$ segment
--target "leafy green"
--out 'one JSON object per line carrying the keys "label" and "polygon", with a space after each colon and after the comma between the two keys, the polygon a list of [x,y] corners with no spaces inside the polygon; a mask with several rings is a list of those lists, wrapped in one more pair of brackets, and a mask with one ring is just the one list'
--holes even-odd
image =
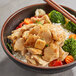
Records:
{"label": "leafy green", "polygon": [[12,47],[8,42],[7,44],[7,45],[10,50],[14,49]]}
{"label": "leafy green", "polygon": [[69,30],[74,33],[76,33],[76,24],[70,21],[66,24],[65,28]]}
{"label": "leafy green", "polygon": [[55,10],[51,11],[48,15],[52,22],[54,23],[58,23],[65,24],[65,17],[59,12]]}
{"label": "leafy green", "polygon": [[75,60],[76,58],[76,40],[72,38],[65,40],[63,47],[62,47],[64,51],[69,52],[69,54],[71,54],[74,58]]}

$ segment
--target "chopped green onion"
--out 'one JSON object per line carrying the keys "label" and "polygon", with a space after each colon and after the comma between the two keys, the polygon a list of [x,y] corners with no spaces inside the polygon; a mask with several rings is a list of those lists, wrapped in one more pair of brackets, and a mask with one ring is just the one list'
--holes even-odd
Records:
{"label": "chopped green onion", "polygon": [[48,44],[46,44],[46,47],[48,47]]}
{"label": "chopped green onion", "polygon": [[36,21],[36,23],[43,25],[40,21]]}
{"label": "chopped green onion", "polygon": [[41,57],[42,57],[42,54],[38,55]]}
{"label": "chopped green onion", "polygon": [[8,42],[7,44],[7,45],[10,50],[14,49],[12,47]]}

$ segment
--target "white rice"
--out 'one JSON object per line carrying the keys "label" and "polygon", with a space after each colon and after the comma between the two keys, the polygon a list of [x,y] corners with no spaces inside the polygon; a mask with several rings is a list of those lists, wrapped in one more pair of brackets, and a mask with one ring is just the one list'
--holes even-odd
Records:
{"label": "white rice", "polygon": [[[70,31],[62,27],[66,33],[66,39],[68,39],[68,38],[71,34],[75,34]],[[61,23],[52,23],[57,26],[61,26]]]}
{"label": "white rice", "polygon": [[13,56],[14,56],[18,59],[24,62],[27,62],[27,59],[26,61],[25,56],[23,56],[17,52],[14,52]]}

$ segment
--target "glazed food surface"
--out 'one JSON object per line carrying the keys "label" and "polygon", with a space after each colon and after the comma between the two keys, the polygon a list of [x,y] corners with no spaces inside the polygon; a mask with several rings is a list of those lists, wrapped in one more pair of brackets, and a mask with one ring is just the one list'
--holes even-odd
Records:
{"label": "glazed food surface", "polygon": [[52,11],[48,14],[46,14],[46,12],[42,9],[37,9],[35,12],[35,16],[34,16],[30,18],[25,18],[24,21],[20,23],[16,29],[12,31],[11,35],[10,35],[7,37],[10,41],[11,39],[11,44],[7,43],[8,48],[12,50],[13,55],[17,58],[29,64],[35,65],[38,66],[47,66],[45,67],[50,66],[48,67],[57,66],[62,66],[62,65],[70,63],[74,61],[75,60],[76,52],[75,53],[76,49],[76,42],[75,38],[76,40],[76,35],[74,34],[76,30],[75,27],[76,29],[76,24],[73,23],[62,15],[60,12],[54,10]]}

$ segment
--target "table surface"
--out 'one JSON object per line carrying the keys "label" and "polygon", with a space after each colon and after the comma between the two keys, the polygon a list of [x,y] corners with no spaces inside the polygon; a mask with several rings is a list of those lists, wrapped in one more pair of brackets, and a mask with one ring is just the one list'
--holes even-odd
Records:
{"label": "table surface", "polygon": [[[75,67],[72,69],[61,73],[50,75],[52,74],[46,74],[48,75],[44,74],[41,74],[30,72],[26,70],[23,70],[23,69],[19,67],[7,57],[3,50],[1,46],[1,43],[0,46],[0,50],[1,48],[0,53],[0,76],[76,76],[76,67]],[[3,24],[8,17],[17,10],[23,7],[34,4],[40,3],[44,3],[44,1],[42,0],[0,0],[0,31],[1,29]],[[76,10],[76,0],[55,0],[56,2],[62,5],[68,6],[69,7],[75,10]],[[0,37],[0,43],[1,41],[1,35]]]}

